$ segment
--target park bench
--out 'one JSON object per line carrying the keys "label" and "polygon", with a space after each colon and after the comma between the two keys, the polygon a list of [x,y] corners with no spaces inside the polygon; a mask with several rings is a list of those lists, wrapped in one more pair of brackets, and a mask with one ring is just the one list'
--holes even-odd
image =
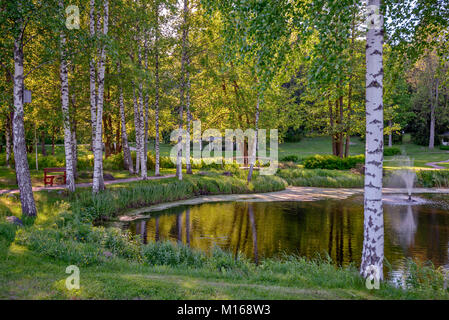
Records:
{"label": "park bench", "polygon": [[[63,176],[64,179],[64,184],[66,184],[66,168],[64,167],[60,167],[62,168],[44,168],[44,186],[51,185],[49,186],[53,186],[54,180],[55,178]],[[48,174],[50,173],[63,173],[63,175],[62,174],[50,175]]]}

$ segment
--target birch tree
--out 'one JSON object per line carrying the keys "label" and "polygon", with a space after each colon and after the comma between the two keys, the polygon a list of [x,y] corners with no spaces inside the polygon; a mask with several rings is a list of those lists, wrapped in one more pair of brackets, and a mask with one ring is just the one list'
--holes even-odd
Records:
{"label": "birch tree", "polygon": [[382,192],[383,148],[383,68],[383,42],[384,38],[383,17],[380,11],[381,0],[369,0],[367,8],[366,61],[366,140],[365,163],[364,208],[364,238],[360,273],[365,277],[371,276],[382,280],[383,276],[384,241],[384,222],[383,215]]}
{"label": "birch tree", "polygon": [[[102,119],[103,113],[104,91],[105,68],[106,48],[106,44],[102,43],[101,52],[99,59],[98,84],[96,122],[96,131],[94,147],[94,163],[93,186],[93,193],[95,194],[104,189],[103,172],[103,168],[102,164],[103,160],[102,141]],[[109,0],[103,0],[103,36],[106,37],[108,33],[109,7]]]}
{"label": "birch tree", "polygon": [[159,23],[159,0],[155,0],[155,6],[154,10],[155,14],[155,39],[154,46],[155,58],[154,56],[155,62],[155,176],[160,176],[160,159],[159,136],[159,90],[160,86],[159,71],[159,40],[160,36]]}
{"label": "birch tree", "polygon": [[[75,182],[73,166],[73,153],[72,138],[70,117],[69,108],[69,86],[68,79],[67,58],[66,37],[63,28],[60,33],[60,71],[61,93],[61,103],[63,119],[64,137],[64,143],[66,166],[66,181],[68,190],[71,192],[75,192]],[[59,0],[59,6],[61,13],[64,12],[64,0]]]}
{"label": "birch tree", "polygon": [[179,133],[177,147],[176,177],[180,180],[182,180],[182,133],[181,135],[183,124],[183,113],[185,102],[186,80],[186,71],[188,60],[188,15],[189,13],[188,0],[184,0],[183,5],[183,12],[182,35],[182,42],[181,65],[180,94],[179,117]]}
{"label": "birch tree", "polygon": [[[124,161],[124,165],[127,170],[132,174],[134,173],[133,166],[133,162],[131,157],[131,153],[129,147],[128,137],[126,127],[126,120],[124,106],[124,100],[123,87],[121,79],[119,81],[119,105],[120,111],[121,131],[122,143],[123,147]],[[117,64],[117,70],[120,78],[121,76],[121,65],[119,61]]]}
{"label": "birch tree", "polygon": [[[94,144],[96,132],[96,108],[97,104],[96,91],[96,78],[95,59],[95,55],[91,53],[91,58],[89,62],[89,68],[90,90],[90,100],[91,122],[91,128],[92,142],[91,146],[93,152],[94,149]],[[90,0],[89,23],[89,30],[91,41],[91,45],[93,45],[96,33],[95,32],[95,0]],[[95,49],[91,51],[95,52]]]}
{"label": "birch tree", "polygon": [[13,120],[13,148],[14,152],[15,168],[18,186],[20,191],[20,197],[22,212],[25,216],[36,216],[37,212],[32,187],[26,148],[24,121],[24,107],[23,103],[24,85],[24,55],[23,50],[25,29],[27,25],[24,21],[23,12],[23,1],[19,0],[17,3],[17,13],[15,22],[13,55],[14,61],[13,88],[14,113]]}

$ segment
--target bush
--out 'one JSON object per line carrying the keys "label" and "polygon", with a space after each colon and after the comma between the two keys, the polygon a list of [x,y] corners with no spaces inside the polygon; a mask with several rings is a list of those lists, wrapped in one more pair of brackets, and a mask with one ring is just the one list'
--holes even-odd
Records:
{"label": "bush", "polygon": [[350,156],[346,158],[342,158],[332,155],[317,155],[319,154],[306,158],[303,162],[304,168],[309,169],[319,169],[342,170],[347,170],[353,168],[355,168],[358,163],[364,163],[365,159],[364,155]]}
{"label": "bush", "polygon": [[202,252],[191,249],[183,244],[175,244],[169,241],[165,241],[163,242],[152,242],[143,246],[142,247],[142,253],[143,261],[151,265],[167,265],[175,267],[180,266],[196,267],[199,268],[203,266],[206,257]]}
{"label": "bush", "polygon": [[353,173],[352,172],[332,170],[318,169],[308,170],[310,169],[286,169],[284,170],[279,170],[277,175],[282,178],[290,184],[294,186],[315,187],[332,187],[336,188],[340,187],[349,188],[363,187],[364,183],[364,178],[362,175]]}
{"label": "bush", "polygon": [[421,170],[416,172],[417,176],[417,186],[429,188],[445,188],[449,187],[449,170]]}
{"label": "bush", "polygon": [[399,155],[401,154],[401,150],[399,148],[395,147],[385,147],[384,150],[384,156],[392,156]]}
{"label": "bush", "polygon": [[280,159],[280,161],[285,162],[298,162],[299,160],[298,156],[294,155],[289,155],[287,156],[286,156]]}
{"label": "bush", "polygon": [[449,145],[440,145],[439,149],[440,147],[440,150],[449,150]]}

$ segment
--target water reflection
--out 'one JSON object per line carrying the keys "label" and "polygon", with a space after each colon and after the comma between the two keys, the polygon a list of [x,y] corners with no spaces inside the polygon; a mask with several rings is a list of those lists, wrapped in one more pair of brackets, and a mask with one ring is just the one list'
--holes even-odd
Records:
{"label": "water reflection", "polygon": [[[314,257],[317,253],[327,253],[338,265],[360,264],[363,241],[363,206],[360,198],[342,201],[288,202],[265,203],[261,202],[250,203],[243,202],[205,204],[189,207],[180,207],[167,210],[146,221],[138,221],[130,224],[130,230],[141,236],[144,242],[166,240],[181,242],[195,248],[208,251],[215,245],[230,251],[235,255],[242,253],[257,262],[263,258],[276,256],[283,252],[310,257]],[[436,266],[448,265],[449,212],[437,206],[393,206],[385,205],[385,257],[395,269],[403,269],[405,257],[413,257],[423,261],[431,260]]]}

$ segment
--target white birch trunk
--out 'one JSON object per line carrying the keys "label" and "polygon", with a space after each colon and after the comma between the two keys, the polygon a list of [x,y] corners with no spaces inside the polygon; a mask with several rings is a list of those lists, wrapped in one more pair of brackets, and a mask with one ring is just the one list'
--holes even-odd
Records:
{"label": "white birch trunk", "polygon": [[257,99],[256,107],[255,122],[255,134],[254,145],[251,151],[250,162],[250,166],[247,179],[248,182],[251,182],[255,163],[257,154],[258,136],[258,128],[259,114],[260,94],[259,92]]}
{"label": "white birch trunk", "polygon": [[[120,80],[119,89],[119,103],[120,111],[121,129],[122,143],[123,147],[124,159],[125,168],[132,174],[134,173],[133,166],[133,162],[131,156],[131,152],[130,152],[128,140],[126,128],[126,121],[124,108],[124,104],[123,89],[121,81]],[[121,67],[119,62],[117,66],[118,73],[121,78]]]}
{"label": "white birch trunk", "polygon": [[[96,80],[95,59],[93,54],[89,62],[90,89],[90,100],[91,122],[91,134],[92,142],[91,147],[93,152],[96,131],[96,115],[97,109],[96,104],[97,106],[96,99],[97,101],[96,94]],[[89,18],[90,20],[89,29],[91,40],[93,41],[95,34],[95,0],[90,0],[90,11]]]}
{"label": "white birch trunk", "polygon": [[183,11],[183,17],[182,40],[182,45],[181,68],[181,73],[180,96],[179,119],[179,134],[177,146],[177,154],[176,177],[180,180],[182,180],[182,135],[181,135],[183,123],[183,112],[185,101],[186,77],[186,71],[188,55],[188,10],[188,0],[184,0]]}
{"label": "white birch trunk", "polygon": [[[63,119],[64,137],[64,143],[66,166],[66,181],[67,187],[70,192],[75,192],[75,182],[73,168],[73,158],[72,137],[70,120],[69,105],[69,94],[68,73],[66,57],[66,40],[65,35],[63,31],[61,31],[60,36],[60,52],[61,56],[60,67],[61,96],[61,103]],[[62,12],[64,9],[64,5],[63,0],[59,0],[59,7]]]}
{"label": "white birch trunk", "polygon": [[160,176],[160,159],[159,136],[159,85],[160,87],[159,78],[159,4],[158,0],[156,0],[155,11],[156,18],[155,35],[155,83],[155,142],[155,176]]}
{"label": "white birch trunk", "polygon": [[[13,140],[15,163],[15,168],[18,186],[20,191],[20,198],[22,210],[22,214],[26,216],[36,216],[37,212],[33,194],[26,149],[24,122],[23,93],[24,92],[23,47],[22,40],[19,35],[14,41],[14,82],[13,86],[14,102],[13,135]],[[16,21],[20,31],[23,27],[23,22],[20,18]]]}
{"label": "white birch trunk", "polygon": [[[189,71],[187,71],[186,75],[187,79],[186,102],[186,122],[187,120],[186,127],[186,173],[188,174],[192,174],[192,171],[190,159],[191,152],[190,151],[190,137],[191,119],[192,117],[190,111],[190,82]],[[188,60],[188,65],[189,63],[189,58]]]}
{"label": "white birch trunk", "polygon": [[383,279],[384,235],[384,226],[382,196],[383,145],[383,33],[383,18],[380,14],[380,0],[369,0],[367,21],[368,25],[366,49],[366,135],[364,205],[364,237],[361,267],[360,273],[365,277],[369,276],[378,277],[379,280]]}
{"label": "white birch trunk", "polygon": [[132,83],[133,87],[133,95],[134,115],[135,134],[136,146],[136,158],[135,173],[139,175],[140,167],[140,161],[141,157],[140,152],[141,151],[140,144],[140,120],[137,100],[135,92],[135,87],[134,83]]}
{"label": "white birch trunk", "polygon": [[[102,46],[100,58],[99,62],[98,83],[97,105],[96,124],[96,132],[94,148],[94,163],[93,186],[93,193],[97,193],[100,191],[104,190],[103,172],[103,168],[102,164],[103,160],[102,139],[102,121],[103,113],[104,91],[105,65],[106,52],[106,48],[104,44]],[[103,34],[105,37],[108,33],[109,7],[109,3],[108,0],[104,0],[103,30]]]}

